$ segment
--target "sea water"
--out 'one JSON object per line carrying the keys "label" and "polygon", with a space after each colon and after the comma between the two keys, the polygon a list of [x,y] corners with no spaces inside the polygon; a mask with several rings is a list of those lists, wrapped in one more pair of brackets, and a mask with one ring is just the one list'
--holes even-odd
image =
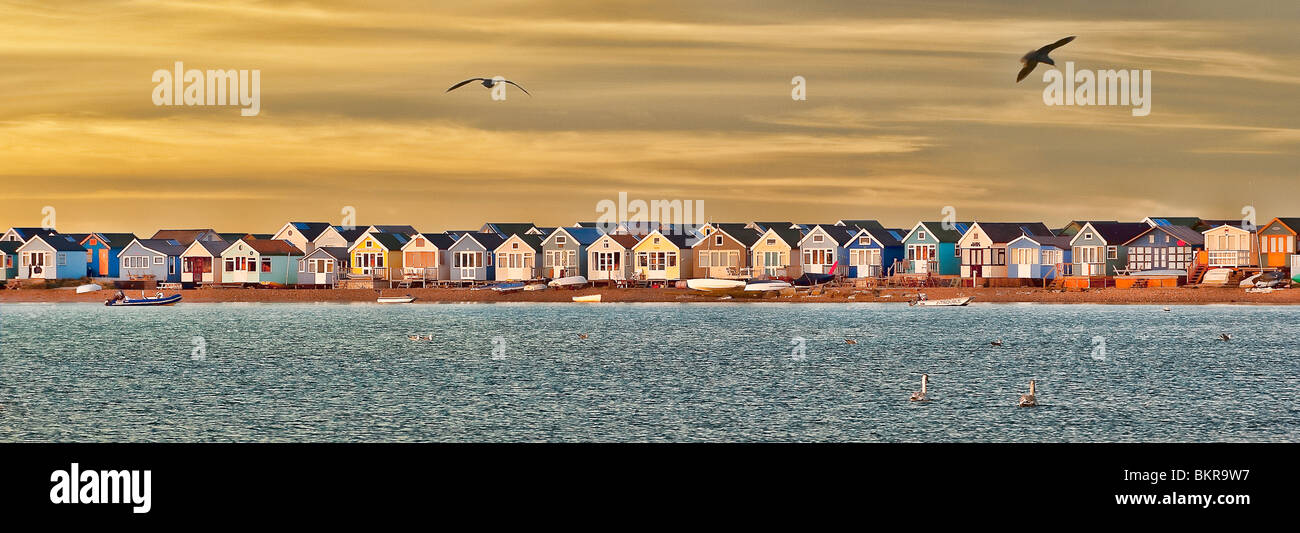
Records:
{"label": "sea water", "polygon": [[[616,442],[884,441],[889,442],[1292,442],[1300,440],[1300,308],[1281,306],[1189,306],[1101,305],[978,304],[962,308],[913,308],[896,304],[685,303],[681,304],[184,304],[162,308],[112,308],[90,304],[0,304],[0,441],[363,442],[428,441],[477,442],[559,441]],[[1016,408],[1031,379],[1036,380],[1038,408]],[[928,372],[930,403],[907,401]]]}

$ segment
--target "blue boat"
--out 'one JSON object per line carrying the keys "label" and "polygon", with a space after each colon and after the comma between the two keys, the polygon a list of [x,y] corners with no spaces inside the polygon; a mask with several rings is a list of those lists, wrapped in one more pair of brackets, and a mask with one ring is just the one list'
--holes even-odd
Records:
{"label": "blue boat", "polygon": [[511,282],[509,283],[501,283],[492,287],[492,290],[499,292],[512,292],[522,290],[526,284],[522,282]]}
{"label": "blue boat", "polygon": [[143,297],[136,299],[126,298],[122,292],[118,291],[114,296],[105,301],[106,306],[122,307],[131,306],[163,306],[172,305],[182,300],[181,294],[174,294],[169,296],[165,296],[160,292],[153,297]]}

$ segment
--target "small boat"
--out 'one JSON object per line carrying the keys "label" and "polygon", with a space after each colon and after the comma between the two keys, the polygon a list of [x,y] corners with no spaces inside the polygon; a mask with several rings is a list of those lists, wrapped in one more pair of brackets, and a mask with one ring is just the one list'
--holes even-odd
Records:
{"label": "small boat", "polygon": [[909,302],[909,306],[967,306],[975,297],[959,297],[957,298],[953,298],[933,300],[914,300]]}
{"label": "small boat", "polygon": [[1245,293],[1269,293],[1274,292],[1275,289],[1271,287],[1252,287],[1245,289]]}
{"label": "small boat", "polygon": [[1255,286],[1256,279],[1262,275],[1260,274],[1256,274],[1246,278],[1239,283],[1239,287],[1244,288],[1251,287]]}
{"label": "small boat", "polygon": [[402,296],[387,296],[389,297],[382,296],[377,298],[377,303],[385,304],[389,304],[410,303],[416,300],[416,297],[408,295]]}
{"label": "small boat", "polygon": [[103,287],[100,285],[91,283],[93,284],[85,284],[81,285],[76,288],[76,293],[79,294],[92,292],[102,290]]}
{"label": "small boat", "polygon": [[742,288],[747,284],[741,280],[731,280],[708,278],[691,279],[686,281],[686,288],[702,291],[729,290]]}
{"label": "small boat", "polygon": [[181,294],[176,294],[169,296],[165,296],[160,292],[156,293],[153,297],[143,297],[136,299],[126,298],[122,292],[118,291],[115,295],[104,302],[106,306],[120,307],[139,306],[167,306],[172,305],[182,300]]}
{"label": "small boat", "polygon": [[576,296],[572,297],[572,302],[592,303],[596,303],[601,302],[602,294],[592,294],[594,295]]}
{"label": "small boat", "polygon": [[543,290],[547,289],[547,285],[544,283],[536,283],[532,284],[524,285],[523,290],[526,291],[536,291]]}
{"label": "small boat", "polygon": [[514,282],[512,283],[505,283],[499,284],[493,287],[492,290],[497,292],[504,293],[519,291],[524,289],[526,283],[518,282]]}
{"label": "small boat", "polygon": [[777,291],[792,287],[790,283],[780,280],[750,280],[744,287],[744,291]]}
{"label": "small boat", "polygon": [[835,272],[838,266],[838,260],[831,267],[828,272],[823,274],[813,273],[805,273],[794,280],[793,285],[800,287],[811,287],[827,283],[835,279]]}
{"label": "small boat", "polygon": [[548,284],[551,287],[561,288],[582,286],[588,284],[588,279],[580,275],[578,276],[572,276],[559,278],[551,280]]}

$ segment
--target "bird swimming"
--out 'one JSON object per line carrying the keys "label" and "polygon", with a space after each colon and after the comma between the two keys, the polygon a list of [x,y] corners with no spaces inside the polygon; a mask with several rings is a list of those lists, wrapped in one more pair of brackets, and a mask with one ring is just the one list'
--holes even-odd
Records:
{"label": "bird swimming", "polygon": [[586,339],[588,338],[588,334],[579,333],[578,336],[579,339]]}
{"label": "bird swimming", "polygon": [[1035,387],[1035,380],[1031,379],[1029,383],[1029,393],[1020,396],[1017,405],[1019,407],[1031,407],[1036,406]]}
{"label": "bird swimming", "polygon": [[928,374],[921,374],[921,391],[912,393],[908,401],[917,402],[930,401],[927,397],[927,392]]}
{"label": "bird swimming", "polygon": [[491,89],[499,83],[504,83],[516,86],[531,97],[531,93],[530,93],[520,85],[510,80],[491,78],[476,77],[462,81],[448,88],[445,92],[449,92],[472,82],[479,81],[485,87]]}
{"label": "bird swimming", "polygon": [[1000,338],[998,340],[990,342],[991,346],[998,347],[1003,346],[1003,342]]}
{"label": "bird swimming", "polygon": [[1230,334],[1225,333],[1221,333],[1219,337],[1221,341],[1230,341],[1232,337],[1231,336]]}
{"label": "bird swimming", "polygon": [[856,345],[857,343],[857,341],[853,339],[845,339],[845,343],[849,345]]}
{"label": "bird swimming", "polygon": [[1032,50],[1023,56],[1020,61],[1024,66],[1018,73],[1016,81],[1018,83],[1026,77],[1034,70],[1038,63],[1044,63],[1055,66],[1054,60],[1047,55],[1053,50],[1074,40],[1076,36],[1069,36],[1035,50]]}

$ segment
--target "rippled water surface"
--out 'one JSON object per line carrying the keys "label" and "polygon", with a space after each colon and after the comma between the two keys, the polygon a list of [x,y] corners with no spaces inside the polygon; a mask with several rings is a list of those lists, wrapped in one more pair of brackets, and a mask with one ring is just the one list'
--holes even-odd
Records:
{"label": "rippled water surface", "polygon": [[[1133,306],[994,304],[924,309],[888,304],[527,304],[423,305],[184,304],[170,308],[117,309],[88,304],[0,304],[0,441],[605,441],[1297,441],[1300,436],[1300,350],[1296,347],[1300,308],[1261,306]],[[929,404],[908,403],[923,371],[932,375]],[[1037,379],[1039,408],[1015,408],[1030,379]],[[432,334],[434,341],[409,342],[407,334]],[[1216,340],[1224,330],[1233,334],[1231,342]]]}

